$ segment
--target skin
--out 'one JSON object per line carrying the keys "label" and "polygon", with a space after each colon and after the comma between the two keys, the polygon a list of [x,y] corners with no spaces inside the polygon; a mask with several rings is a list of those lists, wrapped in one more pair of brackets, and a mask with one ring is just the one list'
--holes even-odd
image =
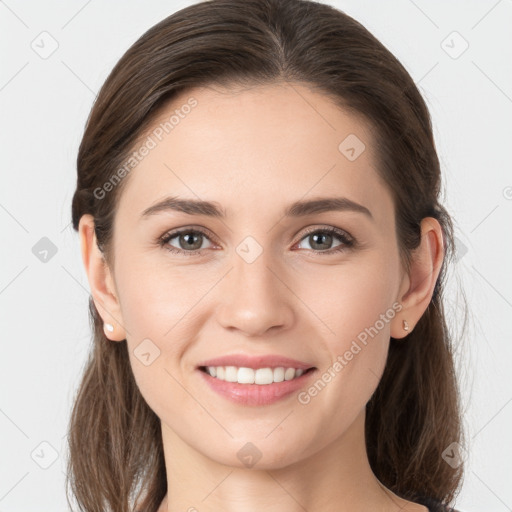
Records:
{"label": "skin", "polygon": [[[155,127],[193,96],[199,103],[131,172],[120,199],[114,225],[114,267],[107,267],[96,244],[91,215],[83,215],[79,228],[83,258],[94,301],[104,321],[114,325],[114,332],[104,331],[112,342],[127,341],[132,369],[143,397],[161,420],[169,492],[159,511],[235,511],[254,512],[427,511],[426,507],[399,498],[377,480],[369,465],[364,438],[365,406],[375,390],[384,369],[391,337],[404,338],[403,319],[407,320],[411,331],[429,304],[444,255],[441,226],[434,218],[422,219],[422,243],[413,256],[409,274],[400,264],[391,194],[377,173],[371,134],[366,123],[336,107],[329,98],[302,85],[282,83],[248,88],[203,88],[181,93],[155,122]],[[351,346],[358,334],[374,324],[395,302],[403,307],[319,394],[303,406],[294,394],[269,406],[247,407],[237,405],[211,391],[194,368],[203,360],[229,353],[285,355],[317,366],[317,377],[303,386],[305,390]],[[225,220],[168,211],[140,220],[142,211],[167,195],[218,202],[228,212]],[[341,195],[370,209],[373,220],[358,212],[334,211],[287,219],[282,216],[285,207],[296,200]],[[202,237],[201,253],[191,256],[171,253],[155,241],[165,233],[183,227],[205,228],[216,238]],[[344,230],[357,240],[358,246],[328,255],[319,253],[344,243],[335,237],[321,248],[305,232],[305,227],[325,228],[331,226]],[[337,148],[348,134],[355,134],[367,147],[355,161],[349,161]],[[160,349],[160,355],[147,367],[134,356],[134,349],[147,337]],[[235,250],[246,236],[252,236],[261,246],[263,253],[249,265]],[[246,467],[236,454],[249,441],[263,454],[252,468]],[[184,251],[190,250],[177,237],[167,243]]]}

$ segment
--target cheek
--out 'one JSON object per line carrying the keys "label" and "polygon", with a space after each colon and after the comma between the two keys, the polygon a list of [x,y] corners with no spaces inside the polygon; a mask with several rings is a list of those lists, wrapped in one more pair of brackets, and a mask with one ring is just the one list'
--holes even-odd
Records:
{"label": "cheek", "polygon": [[366,403],[375,389],[384,369],[388,353],[391,321],[396,317],[398,304],[395,300],[398,274],[394,270],[394,262],[377,255],[373,258],[368,258],[364,264],[342,268],[330,273],[330,278],[323,281],[327,284],[322,289],[311,287],[308,295],[311,299],[311,307],[329,329],[323,339],[323,349],[329,362],[322,370],[326,374],[324,379],[337,383],[330,387],[330,393],[337,394],[331,398],[342,403],[360,406]]}
{"label": "cheek", "polygon": [[175,373],[173,367],[185,349],[184,345],[187,338],[181,335],[187,318],[186,313],[191,308],[190,301],[181,290],[190,288],[180,286],[178,290],[172,285],[180,280],[156,269],[153,265],[119,260],[119,265],[117,269],[119,291],[123,324],[126,330],[127,347],[134,377],[143,396],[154,411],[158,406],[154,401],[166,395],[160,391],[173,389],[177,386],[171,375]]}
{"label": "cheek", "polygon": [[[315,273],[310,272],[308,277],[301,278],[296,287],[297,295],[304,299],[304,303],[317,315],[322,332],[326,332],[326,339],[336,340],[342,348],[346,341],[355,337],[366,328],[374,325],[381,315],[391,308],[395,300],[398,275],[396,262],[390,257],[376,251],[360,257],[356,256],[346,264],[326,267]],[[389,331],[389,326],[387,322],[385,330]]]}
{"label": "cheek", "polygon": [[194,274],[188,268],[188,272],[158,264],[151,258],[141,256],[137,259],[120,259],[118,267],[119,283],[118,287],[121,298],[121,304],[122,314],[125,325],[133,340],[146,337],[158,339],[164,339],[171,334],[174,326],[192,307],[198,293],[198,283],[194,278]]}

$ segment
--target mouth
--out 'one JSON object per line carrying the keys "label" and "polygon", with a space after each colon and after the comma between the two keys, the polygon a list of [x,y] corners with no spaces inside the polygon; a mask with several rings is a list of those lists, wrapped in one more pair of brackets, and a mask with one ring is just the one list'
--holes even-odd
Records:
{"label": "mouth", "polygon": [[217,380],[236,384],[264,386],[298,379],[304,375],[308,374],[316,370],[316,366],[305,369],[301,368],[285,367],[284,366],[271,368],[271,367],[254,368],[230,366],[199,366],[198,369],[204,373]]}
{"label": "mouth", "polygon": [[268,406],[285,399],[289,399],[308,383],[318,371],[316,367],[303,368],[299,369],[291,367],[272,367],[255,368],[228,366],[207,366],[201,365],[196,370],[202,381],[206,384],[206,388],[214,392],[218,395],[239,406]]}

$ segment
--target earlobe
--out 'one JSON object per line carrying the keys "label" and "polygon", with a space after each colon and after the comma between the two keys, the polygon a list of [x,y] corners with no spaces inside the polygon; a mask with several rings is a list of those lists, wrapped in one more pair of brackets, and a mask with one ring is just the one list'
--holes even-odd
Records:
{"label": "earlobe", "polygon": [[123,321],[118,298],[117,298],[111,272],[104,258],[103,254],[98,247],[94,227],[94,218],[90,214],[86,214],[81,217],[78,230],[80,236],[81,250],[83,263],[87,274],[93,300],[96,307],[104,322],[104,331],[106,336],[113,341],[123,341],[126,337],[126,333],[123,327]]}
{"label": "earlobe", "polygon": [[[405,337],[411,332],[429,305],[440,272],[444,257],[444,249],[442,228],[437,219],[426,217],[421,221],[421,245],[412,252],[411,264],[408,279],[409,284],[404,293],[396,299],[402,304],[402,310],[391,326],[391,337],[399,339]],[[405,328],[404,319],[407,325],[408,329]]]}
{"label": "earlobe", "polygon": [[400,315],[394,319],[396,320],[391,324],[390,336],[396,339],[400,339],[405,337],[413,331],[414,326],[410,324],[409,320],[403,317],[408,313],[400,313]]}

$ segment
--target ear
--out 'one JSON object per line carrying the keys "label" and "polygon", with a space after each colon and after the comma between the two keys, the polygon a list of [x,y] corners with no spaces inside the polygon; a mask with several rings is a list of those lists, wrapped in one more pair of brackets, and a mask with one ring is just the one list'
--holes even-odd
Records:
{"label": "ear", "polygon": [[[445,253],[442,228],[436,218],[426,217],[421,221],[421,245],[412,252],[410,272],[403,277],[397,300],[401,303],[403,308],[393,321],[391,325],[391,337],[398,339],[402,338],[411,332],[429,305],[441,268]],[[403,325],[405,319],[409,327],[408,331],[404,330]]]}
{"label": "ear", "polygon": [[[126,338],[126,334],[123,323],[120,306],[112,274],[98,246],[94,228],[94,219],[92,215],[88,214],[84,214],[80,220],[78,229],[80,238],[82,258],[87,275],[94,303],[104,323],[104,331],[107,338],[113,341],[121,341]],[[113,332],[106,329],[105,324],[109,324],[113,326]]]}

